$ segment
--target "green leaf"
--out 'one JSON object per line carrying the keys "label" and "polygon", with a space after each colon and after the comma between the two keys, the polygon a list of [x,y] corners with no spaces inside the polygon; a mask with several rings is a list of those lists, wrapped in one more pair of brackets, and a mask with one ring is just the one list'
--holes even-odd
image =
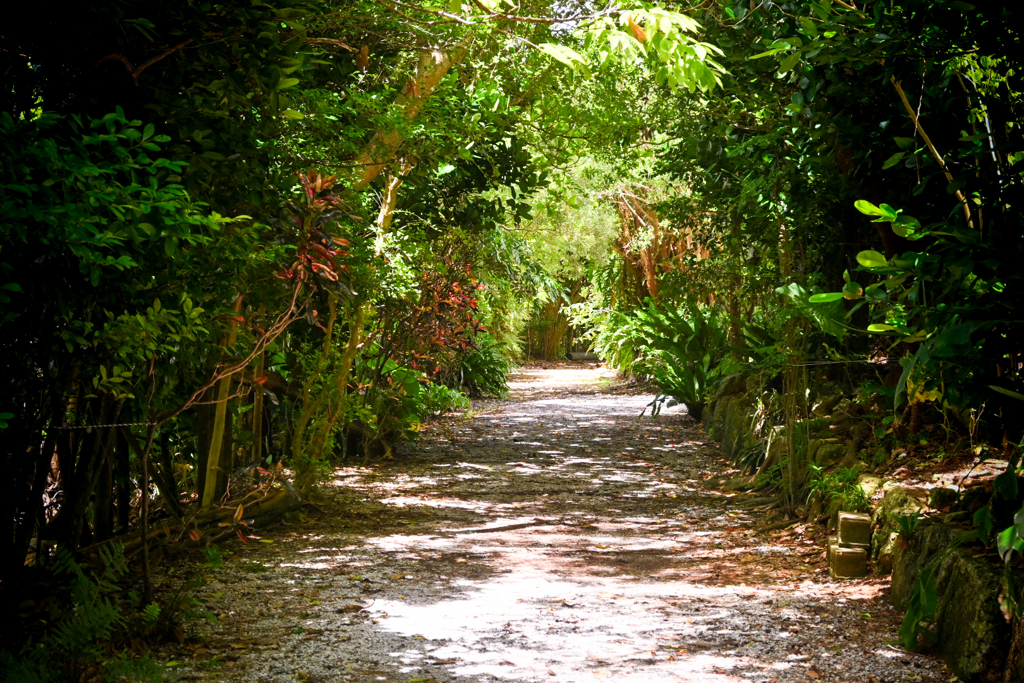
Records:
{"label": "green leaf", "polygon": [[[1024,537],[1024,507],[1023,507],[1015,513],[1014,520],[1014,525],[1016,529],[1018,537]],[[0,415],[0,419],[4,416]]]}
{"label": "green leaf", "polygon": [[785,58],[781,63],[779,69],[779,73],[786,73],[792,70],[800,60],[803,52],[797,51]]}
{"label": "green leaf", "polygon": [[880,267],[889,265],[885,256],[878,252],[873,250],[866,250],[858,253],[856,258],[860,265],[867,268]]}
{"label": "green leaf", "polygon": [[997,550],[1000,558],[1007,562],[1012,559],[1014,547],[1014,542],[1017,538],[1017,530],[1015,526],[1011,526],[1006,528],[997,535]]}
{"label": "green leaf", "polygon": [[283,90],[294,86],[300,83],[300,79],[296,78],[283,78],[276,84],[275,90]]}
{"label": "green leaf", "polygon": [[994,391],[1019,400],[1024,401],[1024,396],[1020,393],[1001,387],[993,385],[988,385],[988,387]]}
{"label": "green leaf", "polygon": [[890,331],[895,331],[898,329],[892,325],[886,324],[872,324],[867,327],[869,332],[878,332],[878,333]]}
{"label": "green leaf", "polygon": [[898,381],[894,395],[894,410],[898,409],[901,404],[906,400],[906,384],[913,371],[918,359],[918,355],[916,352],[915,355],[909,358],[900,358],[900,364],[904,368]]}
{"label": "green leaf", "polygon": [[808,299],[808,303],[826,303],[840,300],[844,298],[844,294],[841,292],[830,292],[826,293],[821,293],[813,295]]}
{"label": "green leaf", "polygon": [[293,120],[297,120],[304,119],[305,115],[298,111],[289,108],[282,111],[281,114],[284,118]]}
{"label": "green leaf", "polygon": [[865,200],[857,200],[855,203],[855,208],[862,213],[873,216],[883,216],[884,214],[880,208]]}
{"label": "green leaf", "polygon": [[586,60],[576,51],[566,46],[552,43],[542,43],[537,46],[541,51],[562,63],[574,69],[586,65]]}
{"label": "green leaf", "polygon": [[755,55],[748,58],[750,60],[759,59],[775,55],[786,50],[791,49],[789,45],[784,46],[775,48]]}
{"label": "green leaf", "polygon": [[885,170],[890,168],[896,165],[904,158],[905,152],[897,152],[888,158],[883,164],[882,169]]}
{"label": "green leaf", "polygon": [[953,195],[957,192],[965,185],[967,181],[966,177],[962,177],[958,179],[955,179],[947,185],[946,190],[947,194]]}

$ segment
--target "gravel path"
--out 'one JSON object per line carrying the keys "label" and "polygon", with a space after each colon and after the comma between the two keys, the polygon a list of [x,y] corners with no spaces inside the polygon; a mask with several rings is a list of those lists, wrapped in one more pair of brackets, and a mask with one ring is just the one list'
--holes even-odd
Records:
{"label": "gravel path", "polygon": [[632,394],[597,365],[528,369],[514,379],[510,400],[480,404],[470,416],[433,423],[390,463],[336,469],[305,520],[274,529],[257,542],[231,544],[222,566],[204,569],[199,596],[212,616],[184,646],[160,653],[181,680],[454,682],[515,681],[650,683],[665,681],[863,681],[950,681],[951,675],[938,659],[893,648],[900,620],[885,598],[887,580],[832,581],[824,571],[821,533],[799,526],[784,531],[758,532],[770,513],[749,496],[709,490],[704,482],[729,466],[712,442],[681,410],[671,409],[657,418],[637,417],[652,397]]}

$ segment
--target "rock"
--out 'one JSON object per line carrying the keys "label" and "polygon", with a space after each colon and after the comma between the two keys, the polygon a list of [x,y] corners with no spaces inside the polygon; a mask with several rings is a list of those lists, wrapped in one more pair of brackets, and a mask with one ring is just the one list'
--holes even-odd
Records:
{"label": "rock", "polygon": [[846,452],[845,444],[822,442],[815,452],[814,460],[815,464],[823,468],[827,468],[843,459]]}
{"label": "rock", "polygon": [[974,513],[964,510],[951,512],[943,516],[943,524],[962,524],[972,522]]}
{"label": "rock", "polygon": [[885,492],[885,496],[872,513],[872,523],[882,527],[891,516],[898,516],[909,515],[923,510],[925,506],[920,499],[920,489],[896,484],[890,487],[887,482],[882,488]]}
{"label": "rock", "polygon": [[850,430],[850,437],[859,444],[862,444],[872,433],[870,425],[863,421],[859,421],[853,425]]}
{"label": "rock", "polygon": [[751,427],[754,409],[748,396],[741,394],[720,396],[705,412],[704,419],[705,428],[721,445],[723,451],[734,457],[751,448],[756,441],[752,434]]}
{"label": "rock", "polygon": [[818,450],[822,444],[821,440],[814,438],[810,438],[807,443],[806,450],[806,460],[809,462],[817,462],[815,458]]}
{"label": "rock", "polygon": [[868,499],[873,499],[876,493],[881,490],[886,482],[880,477],[870,474],[860,474],[858,477],[858,484],[861,488]]}
{"label": "rock", "polygon": [[914,487],[891,485],[887,482],[882,487],[882,491],[888,488],[883,499],[876,507],[871,516],[872,523],[877,528],[872,537],[872,558],[877,573],[886,574],[892,571],[895,553],[899,544],[899,526],[893,517],[909,516],[922,511],[924,506],[919,499],[919,491]]}
{"label": "rock", "polygon": [[812,409],[812,413],[820,417],[826,417],[832,414],[834,407],[844,398],[840,395],[839,395],[822,398]]}
{"label": "rock", "polygon": [[906,548],[897,550],[893,563],[892,597],[895,607],[905,609],[913,593],[920,570],[934,567],[937,604],[935,618],[936,646],[941,651],[950,670],[964,681],[1000,682],[1007,657],[1010,629],[1000,610],[998,600],[1002,585],[1000,570],[985,557],[975,557],[973,552],[965,548],[952,546],[965,532],[959,529],[942,525],[930,525],[918,529]]}
{"label": "rock", "polygon": [[928,501],[928,507],[935,509],[945,509],[950,507],[956,503],[959,498],[959,493],[956,489],[947,487],[938,487],[930,490]]}
{"label": "rock", "polygon": [[832,414],[837,416],[841,414],[848,416],[853,416],[859,414],[860,410],[859,404],[848,398],[842,398],[835,406]]}
{"label": "rock", "polygon": [[860,463],[858,444],[852,439],[846,439],[844,445],[844,454],[839,463],[840,466],[845,468],[852,469]]}
{"label": "rock", "polygon": [[953,512],[966,511],[972,513],[988,505],[992,493],[988,491],[982,486],[975,486],[966,489],[961,492],[959,501],[953,507]]}
{"label": "rock", "polygon": [[746,379],[741,373],[737,373],[728,377],[723,380],[715,394],[712,398],[712,403],[716,403],[726,396],[744,393],[746,390]]}
{"label": "rock", "polygon": [[755,477],[752,475],[748,476],[743,476],[727,480],[720,486],[724,490],[730,491],[747,490],[754,484]]}
{"label": "rock", "polygon": [[[1017,615],[1012,618],[1010,641],[1008,648],[1008,656],[1003,683],[1019,683],[1024,680],[1024,615]],[[1016,588],[1016,600],[1020,603],[1024,598],[1024,573],[1018,571],[1012,576],[1013,584]]]}

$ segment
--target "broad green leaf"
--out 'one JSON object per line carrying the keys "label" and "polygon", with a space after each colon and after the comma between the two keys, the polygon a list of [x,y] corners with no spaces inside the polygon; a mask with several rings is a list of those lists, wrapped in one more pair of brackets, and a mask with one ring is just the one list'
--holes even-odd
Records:
{"label": "broad green leaf", "polygon": [[882,169],[885,170],[897,165],[905,156],[905,152],[897,152],[888,158],[882,165]]}
{"label": "broad green leaf", "polygon": [[808,299],[808,303],[826,303],[836,301],[844,298],[844,294],[841,292],[830,292],[826,293],[821,293],[813,295]]}
{"label": "broad green leaf", "polygon": [[1024,538],[1024,508],[1022,508],[1016,512],[1014,518],[1014,525],[1016,529],[1018,536]]}
{"label": "broad green leaf", "polygon": [[541,43],[537,47],[543,52],[571,68],[575,69],[586,64],[586,60],[576,51],[566,46],[552,43]]}
{"label": "broad green leaf", "polygon": [[855,208],[862,213],[872,216],[883,216],[884,214],[880,208],[865,200],[857,200],[855,203]]}
{"label": "broad green leaf", "polygon": [[1000,558],[1007,562],[1012,558],[1012,552],[1015,538],[1017,537],[1017,529],[1013,525],[1000,532],[997,536],[997,548]]}
{"label": "broad green leaf", "polygon": [[779,69],[779,73],[786,73],[792,70],[800,60],[803,52],[797,51],[785,58],[781,63]]}
{"label": "broad green leaf", "polygon": [[869,332],[880,332],[895,331],[898,329],[892,325],[886,324],[872,324],[867,327]]}
{"label": "broad green leaf", "polygon": [[885,256],[878,252],[873,250],[866,250],[858,253],[856,258],[860,265],[867,268],[880,267],[889,265]]}

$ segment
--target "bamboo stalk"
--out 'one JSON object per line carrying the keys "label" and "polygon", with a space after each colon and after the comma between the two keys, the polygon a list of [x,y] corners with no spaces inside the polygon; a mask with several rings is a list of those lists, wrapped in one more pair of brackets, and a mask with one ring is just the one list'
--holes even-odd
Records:
{"label": "bamboo stalk", "polygon": [[[222,479],[218,474],[222,471],[223,445],[228,401],[232,376],[226,376],[220,380],[217,387],[215,413],[208,458],[206,466],[206,475],[204,488],[201,499],[201,507],[209,507],[220,494],[220,483]],[[239,294],[235,301],[233,308],[235,315],[230,324],[229,332],[225,342],[225,348],[229,348],[234,345],[237,335],[237,317],[241,311],[243,299],[243,295]]]}
{"label": "bamboo stalk", "polygon": [[[923,128],[917,115],[907,98],[899,82],[893,75],[890,79],[898,93],[901,100],[913,121],[918,132],[922,137],[933,156],[946,177],[949,184],[953,183],[954,179],[947,167],[943,158]],[[955,193],[962,205],[965,217],[969,226],[974,227],[968,200],[959,188]]]}

